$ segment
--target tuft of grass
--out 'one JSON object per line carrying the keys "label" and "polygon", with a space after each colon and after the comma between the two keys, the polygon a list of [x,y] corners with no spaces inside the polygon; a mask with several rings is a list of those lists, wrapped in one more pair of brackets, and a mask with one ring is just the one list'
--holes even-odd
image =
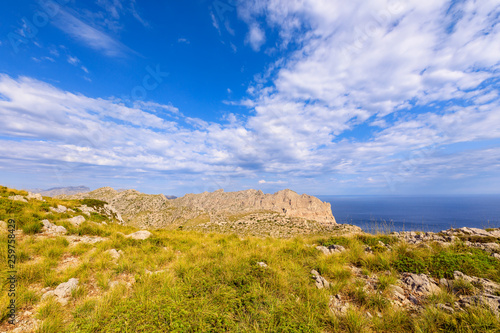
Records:
{"label": "tuft of grass", "polygon": [[28,223],[23,225],[21,228],[25,234],[34,235],[32,234],[40,233],[42,229],[43,225],[42,223],[38,222],[30,222]]}

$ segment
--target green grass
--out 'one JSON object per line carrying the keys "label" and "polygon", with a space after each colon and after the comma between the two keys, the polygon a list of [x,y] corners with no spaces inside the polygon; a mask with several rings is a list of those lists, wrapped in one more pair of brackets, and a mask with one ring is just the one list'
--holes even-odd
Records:
{"label": "green grass", "polygon": [[[500,332],[500,323],[490,312],[476,307],[448,314],[438,308],[437,304],[454,304],[458,296],[476,293],[477,287],[458,279],[451,290],[443,290],[424,301],[425,309],[419,314],[392,307],[388,297],[401,272],[427,273],[434,277],[451,277],[456,269],[468,275],[489,278],[496,281],[500,278],[500,263],[481,250],[467,247],[460,242],[446,248],[433,244],[427,248],[411,246],[385,234],[344,236],[328,235],[281,239],[175,230],[152,230],[153,237],[143,241],[126,238],[121,234],[130,234],[138,229],[113,223],[106,225],[94,222],[108,221],[99,214],[94,214],[77,228],[63,220],[77,213],[58,214],[48,210],[60,204],[73,209],[84,203],[78,200],[68,201],[46,198],[46,202],[31,200],[27,203],[15,202],[4,198],[21,192],[0,187],[0,219],[15,218],[23,232],[16,245],[19,311],[33,311],[41,322],[38,332],[443,332]],[[42,301],[40,290],[45,287],[53,288],[73,277],[79,278],[79,287],[72,292],[67,305],[63,306],[51,298]],[[68,236],[39,236],[36,225],[43,218],[67,228]],[[330,309],[330,295],[339,294],[352,305],[345,315],[336,315]],[[310,273],[313,268],[331,283],[331,289],[317,289]],[[8,234],[0,232],[0,266],[6,267]],[[329,246],[335,244],[345,246],[346,252],[325,255],[316,249],[315,245]],[[0,292],[0,324],[5,323],[7,298],[5,281]],[[367,289],[365,279],[353,273],[350,266],[357,266],[361,273],[373,279],[373,286]],[[111,249],[122,250],[121,258],[114,261],[105,252]],[[90,244],[75,236],[99,236],[100,242]],[[106,203],[85,201],[88,206],[101,207]],[[111,289],[110,281],[123,281]],[[375,253],[364,252],[369,245]],[[258,266],[257,262],[265,262],[267,267]],[[391,251],[378,242],[390,245]]]}

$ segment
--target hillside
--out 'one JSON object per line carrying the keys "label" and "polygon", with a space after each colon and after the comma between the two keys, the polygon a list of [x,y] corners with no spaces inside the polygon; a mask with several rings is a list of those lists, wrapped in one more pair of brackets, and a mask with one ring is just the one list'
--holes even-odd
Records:
{"label": "hillside", "polygon": [[[3,283],[0,293],[0,332],[290,332],[500,332],[500,229],[481,230],[472,228],[452,229],[437,233],[411,232],[371,235],[360,232],[344,234],[342,229],[318,235],[297,236],[291,239],[168,229],[141,230],[121,223],[117,211],[103,201],[88,198],[67,200],[46,197],[2,187],[0,191],[0,263],[5,277],[8,271],[15,271],[16,284]],[[16,305],[14,325],[9,324],[9,305],[13,299]],[[14,264],[7,261],[9,253],[17,258]],[[154,201],[145,208],[153,209]],[[15,229],[9,220],[15,219]]]}

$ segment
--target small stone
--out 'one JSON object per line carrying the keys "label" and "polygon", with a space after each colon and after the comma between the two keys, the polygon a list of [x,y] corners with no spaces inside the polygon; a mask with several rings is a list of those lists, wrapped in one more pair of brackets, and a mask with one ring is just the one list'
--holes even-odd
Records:
{"label": "small stone", "polygon": [[67,211],[67,207],[66,207],[62,205],[58,205],[58,207],[57,208],[51,207],[50,206],[50,210],[51,210],[57,213],[63,213]]}
{"label": "small stone", "polygon": [[257,265],[261,266],[259,267],[267,268],[268,266],[266,263],[262,262],[257,262]]}
{"label": "small stone", "polygon": [[442,304],[437,304],[437,307],[442,310],[446,312],[451,314],[455,312],[454,309],[449,306]]}
{"label": "small stone", "polygon": [[115,249],[111,249],[107,251],[104,252],[108,254],[112,257],[113,260],[118,260],[120,258],[121,254]]}

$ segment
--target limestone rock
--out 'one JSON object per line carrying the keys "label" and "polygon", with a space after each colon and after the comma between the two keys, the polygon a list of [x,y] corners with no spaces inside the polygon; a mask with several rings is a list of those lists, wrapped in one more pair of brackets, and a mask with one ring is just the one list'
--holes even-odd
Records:
{"label": "limestone rock", "polygon": [[330,300],[329,307],[332,312],[337,315],[345,315],[350,307],[350,303],[347,303],[349,302],[343,300],[341,295],[338,294],[334,296],[330,296]]}
{"label": "limestone rock", "polygon": [[67,207],[66,207],[62,205],[58,205],[58,207],[57,208],[51,207],[49,208],[54,212],[59,213],[63,213],[67,211]]}
{"label": "limestone rock", "polygon": [[311,271],[312,277],[315,281],[315,284],[318,289],[322,289],[324,288],[328,289],[330,287],[330,283],[315,270],[313,270]]}
{"label": "limestone rock", "polygon": [[48,220],[45,219],[40,222],[43,224],[43,230],[44,230],[49,233],[60,233],[64,234],[68,231],[62,226],[58,226],[54,224],[53,224]]}
{"label": "limestone rock", "polygon": [[120,258],[121,254],[122,253],[119,253],[123,251],[118,251],[115,249],[111,249],[107,251],[104,252],[110,255],[113,260],[118,260]]}
{"label": "limestone rock", "polygon": [[481,295],[464,297],[459,300],[460,307],[467,307],[473,305],[480,305],[485,306],[491,310],[495,315],[500,317],[500,296],[498,296],[487,294],[483,294]]}
{"label": "limestone rock", "polygon": [[263,268],[267,268],[269,266],[264,262],[257,262],[257,265]]}
{"label": "limestone rock", "polygon": [[42,195],[40,193],[36,193],[28,192],[28,196],[25,198],[29,199],[33,199],[41,201],[44,201]]}
{"label": "limestone rock", "polygon": [[43,294],[41,299],[43,300],[50,296],[54,296],[58,302],[59,301],[62,305],[68,304],[67,303],[72,291],[77,288],[79,280],[76,278],[72,278],[65,283],[61,283],[54,291],[49,291]]}
{"label": "limestone rock", "polygon": [[145,230],[141,230],[134,233],[130,234],[124,237],[135,239],[138,240],[144,240],[152,236],[152,235],[149,231]]}
{"label": "limestone rock", "polygon": [[225,192],[221,190],[196,194],[188,194],[183,197],[175,199],[167,199],[163,194],[155,195],[147,195],[134,190],[128,190],[119,192],[109,187],[105,187],[91,192],[68,196],[61,196],[62,199],[80,199],[91,198],[105,201],[119,213],[125,223],[138,226],[142,228],[163,227],[170,225],[178,225],[186,221],[206,215],[210,221],[214,222],[221,217],[226,217],[233,214],[237,214],[268,211],[282,214],[286,217],[295,217],[307,220],[313,220],[326,225],[336,225],[335,220],[332,214],[330,204],[308,195],[300,195],[290,190],[284,190],[271,194],[265,194],[261,191],[253,190],[234,192]]}
{"label": "limestone rock", "polygon": [[317,249],[327,255],[335,253],[339,253],[345,251],[345,249],[343,246],[334,244],[327,247],[323,246],[316,246],[316,250]]}
{"label": "limestone rock", "polygon": [[478,285],[482,286],[482,288],[484,292],[493,294],[499,292],[500,292],[500,284],[494,282],[488,279],[482,278],[473,277],[466,275],[459,271],[454,271],[454,278],[455,280],[462,279],[474,285],[478,286]]}
{"label": "limestone rock", "polygon": [[423,295],[429,295],[440,291],[440,289],[435,282],[430,279],[427,275],[423,274],[404,273],[402,280],[401,280],[404,285],[413,292]]}
{"label": "limestone rock", "polygon": [[69,222],[75,226],[79,226],[81,223],[85,222],[85,218],[83,216],[79,215],[72,218],[68,219]]}
{"label": "limestone rock", "polygon": [[20,195],[13,195],[15,196],[10,196],[8,197],[10,200],[23,202],[27,203],[28,201],[25,199],[26,198]]}

